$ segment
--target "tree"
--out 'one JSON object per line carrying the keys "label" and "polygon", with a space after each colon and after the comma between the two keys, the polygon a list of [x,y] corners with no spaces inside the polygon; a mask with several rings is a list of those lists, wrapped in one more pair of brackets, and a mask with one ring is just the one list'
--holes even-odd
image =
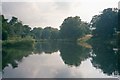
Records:
{"label": "tree", "polygon": [[2,21],[1,24],[3,25],[0,25],[1,27],[2,33],[1,31],[2,38],[1,36],[2,40],[7,40],[8,38],[8,24],[7,19],[5,19],[3,15],[0,15],[0,17]]}
{"label": "tree", "polygon": [[20,23],[18,22],[18,18],[14,17],[12,17],[12,18],[8,23],[8,32],[9,36],[12,36],[16,34],[15,28],[16,24]]}
{"label": "tree", "polygon": [[118,73],[120,69],[118,69],[119,63],[118,65],[119,57],[118,56],[113,49],[114,48],[113,45],[104,43],[105,42],[96,42],[98,41],[94,42],[94,44],[92,44],[93,53],[92,51],[93,56],[91,58],[93,59],[91,61],[94,67],[98,69],[101,69],[103,73],[107,74],[108,75],[113,75],[114,74],[115,75],[120,74],[120,73]]}
{"label": "tree", "polygon": [[59,37],[59,30],[55,28],[49,27],[47,27],[43,29],[42,35],[42,39],[58,39]]}
{"label": "tree", "polygon": [[33,30],[31,30],[31,34],[32,34],[34,38],[38,40],[42,38],[42,30],[43,32],[42,28],[38,27],[40,28],[33,28]]}
{"label": "tree", "polygon": [[51,27],[45,27],[42,32],[42,39],[50,39],[51,35]]}
{"label": "tree", "polygon": [[77,17],[69,17],[65,19],[60,27],[60,35],[62,39],[65,39],[76,40],[81,37],[85,35],[87,33],[85,33],[87,28],[88,29],[89,29],[87,25],[89,24],[86,23],[85,25],[85,23],[81,21],[80,17],[76,16]]}
{"label": "tree", "polygon": [[28,25],[24,25],[23,28],[22,36],[30,36],[31,34],[30,33],[31,29]]}
{"label": "tree", "polygon": [[109,9],[104,9],[102,13],[102,14],[97,15],[93,16],[92,20],[91,21],[92,27],[96,28],[97,29],[93,30],[93,35],[94,37],[98,37],[104,39],[106,39],[113,38],[115,33],[115,29],[117,28],[118,24],[118,13],[116,8],[112,9],[113,8],[107,8]]}
{"label": "tree", "polygon": [[120,33],[120,8],[118,11],[118,24],[117,31],[119,31]]}
{"label": "tree", "polygon": [[120,11],[119,9],[118,16],[118,25],[116,35],[117,33],[117,44],[119,45],[117,45],[120,52]]}
{"label": "tree", "polygon": [[9,23],[11,25],[13,25],[18,22],[18,18],[14,17],[13,16]]}
{"label": "tree", "polygon": [[14,34],[12,35],[17,35],[21,36],[23,31],[23,26],[22,22],[18,22],[14,24],[13,29]]}
{"label": "tree", "polygon": [[2,40],[2,15],[0,15],[0,40]]}
{"label": "tree", "polygon": [[2,23],[2,26],[0,28],[2,28],[2,32],[3,40],[5,40],[9,37],[18,37],[16,36],[24,38],[22,37],[25,36],[23,37],[30,35],[30,32],[31,28],[27,25],[23,25],[22,21],[18,20],[18,18],[14,17],[12,17],[12,18],[9,22],[7,18],[6,20],[3,15],[0,15],[0,17],[2,21],[1,25]]}
{"label": "tree", "polygon": [[59,39],[59,30],[56,28],[51,28],[51,39]]}
{"label": "tree", "polygon": [[8,38],[8,36],[7,31],[3,30],[2,33],[2,40],[7,40]]}

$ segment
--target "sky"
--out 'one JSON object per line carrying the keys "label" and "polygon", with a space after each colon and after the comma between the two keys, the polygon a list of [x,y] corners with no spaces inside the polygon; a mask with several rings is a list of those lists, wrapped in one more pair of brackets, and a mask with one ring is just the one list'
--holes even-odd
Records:
{"label": "sky", "polygon": [[117,8],[119,0],[2,0],[2,14],[6,16],[4,17],[9,19],[13,16],[17,17],[18,18],[24,23],[22,24],[26,24],[33,28],[34,27],[41,27],[43,28],[49,26],[60,29],[59,28],[60,24],[61,25],[65,18],[72,16],[72,17],[76,16],[80,16],[81,20],[89,23],[92,18],[92,16],[99,14],[105,9],[108,8]]}

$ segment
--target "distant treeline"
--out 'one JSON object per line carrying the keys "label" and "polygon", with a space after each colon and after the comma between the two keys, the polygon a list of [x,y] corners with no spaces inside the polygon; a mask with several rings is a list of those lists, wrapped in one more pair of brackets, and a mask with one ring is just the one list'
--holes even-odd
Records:
{"label": "distant treeline", "polygon": [[81,20],[79,16],[71,17],[66,18],[60,26],[60,30],[56,29],[58,28],[47,27],[43,28],[39,27],[36,27],[32,29],[28,26],[30,25],[24,25],[18,18],[14,17],[13,16],[11,20],[5,19],[4,15],[0,15],[0,17],[2,21],[1,26],[2,24],[2,28],[0,25],[0,29],[2,29],[2,36],[0,36],[0,39],[5,40],[13,39],[17,37],[22,38],[29,36],[34,39],[37,40],[42,40],[55,39],[72,40],[76,40],[88,34],[94,35],[93,36],[93,38],[99,38],[103,40],[114,40],[119,33],[120,29],[118,25],[120,22],[118,19],[119,10],[116,8],[109,8],[105,9],[98,15],[93,16],[93,17],[90,23],[89,23],[82,21]]}
{"label": "distant treeline", "polygon": [[70,17],[66,18],[60,27],[60,30],[59,30],[56,28],[49,27],[45,27],[44,29],[40,27],[36,27],[32,29],[27,25],[23,25],[22,21],[19,21],[18,18],[14,17],[12,17],[12,18],[9,22],[7,18],[6,20],[4,17],[4,15],[2,15],[0,16],[2,19],[2,40],[14,39],[16,37],[24,38],[25,37],[30,36],[35,39],[37,40],[52,39],[63,39],[76,40],[76,39],[81,37],[89,33],[90,33],[89,24],[85,22],[81,21],[80,17],[76,16],[77,17]]}

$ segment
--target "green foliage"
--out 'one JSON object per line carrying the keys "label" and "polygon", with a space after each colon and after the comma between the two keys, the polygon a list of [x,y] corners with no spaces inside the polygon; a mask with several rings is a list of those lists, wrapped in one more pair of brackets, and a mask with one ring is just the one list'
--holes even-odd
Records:
{"label": "green foliage", "polygon": [[0,16],[0,40],[2,40],[2,16]]}
{"label": "green foliage", "polygon": [[8,36],[7,29],[7,24],[8,26],[7,22],[7,18],[6,20],[3,15],[0,15],[0,20],[2,20],[0,27],[1,26],[2,26],[0,30],[3,32],[0,33],[2,36],[1,35],[2,40],[7,40]]}
{"label": "green foliage", "polygon": [[29,36],[33,36],[34,39],[39,40],[43,40],[41,39],[45,40],[49,39],[56,40],[62,38],[60,39],[76,40],[81,37],[89,33],[90,32],[89,28],[89,24],[85,22],[81,21],[80,17],[76,16],[77,17],[70,17],[66,18],[60,28],[60,30],[56,29],[58,28],[46,27],[43,29],[39,27],[40,28],[33,28],[31,31],[31,28],[27,25],[23,25],[22,21],[18,20],[19,19],[15,17],[11,17],[13,18],[9,21],[6,19],[5,19],[3,15],[1,15],[2,21],[2,29],[3,33],[2,37],[3,35],[3,40],[10,39],[17,37],[25,38],[25,37]]}
{"label": "green foliage", "polygon": [[46,54],[50,54],[54,52],[57,52],[58,50],[58,42],[53,40],[48,40],[50,41],[39,42],[35,43],[35,46],[34,53],[40,53],[45,52]]}
{"label": "green foliage", "polygon": [[52,28],[51,31],[51,39],[59,39],[60,38],[59,35],[59,30],[56,28]]}
{"label": "green foliage", "polygon": [[81,37],[88,33],[89,32],[89,28],[88,24],[82,21],[81,21],[80,17],[76,16],[77,17],[69,17],[65,19],[60,27],[60,35],[62,39],[69,39],[76,40]]}
{"label": "green foliage", "polygon": [[8,35],[7,31],[4,31],[3,29],[2,34],[2,40],[7,40],[8,39]]}
{"label": "green foliage", "polygon": [[51,30],[52,28],[51,27],[47,27],[43,29],[42,35],[42,39],[50,39],[51,35]]}
{"label": "green foliage", "polygon": [[32,29],[31,33],[34,39],[39,40],[41,39],[42,32],[42,28],[33,28],[33,31]]}
{"label": "green foliage", "polygon": [[17,49],[16,47],[9,48],[11,47],[7,48],[3,48],[2,53],[2,69],[3,69],[7,66],[9,65],[7,64],[11,64],[13,68],[17,67],[18,65],[19,64],[15,61],[22,61],[20,60],[24,57],[26,57],[31,54],[32,54],[32,48],[28,48],[30,47],[23,49],[25,48],[21,48]]}
{"label": "green foliage", "polygon": [[42,39],[58,39],[59,37],[59,30],[55,28],[49,27],[47,27],[43,29],[42,35]]}
{"label": "green foliage", "polygon": [[76,67],[80,65],[82,63],[80,62],[88,58],[89,56],[89,51],[90,53],[91,49],[87,48],[81,46],[76,44],[77,43],[64,43],[62,42],[58,45],[60,45],[60,50],[61,54],[60,55],[64,62],[66,64],[70,66],[76,66]]}
{"label": "green foliage", "polygon": [[[119,51],[120,52],[120,11],[119,9],[118,16],[118,21],[117,34],[117,44]],[[119,56],[120,54],[119,52]]]}
{"label": "green foliage", "polygon": [[117,46],[120,51],[120,33],[118,33],[117,36]]}
{"label": "green foliage", "polygon": [[18,18],[14,17],[13,16],[9,23],[11,25],[13,25],[18,22]]}
{"label": "green foliage", "polygon": [[[23,38],[30,35],[30,32],[31,28],[27,25],[23,25],[23,23],[22,22],[17,19],[19,18],[13,17],[12,18],[9,22],[7,19],[5,19],[3,15],[0,15],[0,17],[2,20],[2,35],[3,39],[1,40],[5,40],[10,39],[13,37],[18,36]],[[9,38],[8,39],[8,37],[9,37]]]}
{"label": "green foliage", "polygon": [[43,29],[39,27],[40,28],[33,28],[33,30],[31,30],[31,34],[33,37],[35,39],[40,41],[41,39],[45,40],[50,39],[58,39],[59,37],[59,30],[55,28],[50,27],[46,27]]}
{"label": "green foliage", "polygon": [[117,31],[120,31],[120,8],[118,11],[118,24]]}
{"label": "green foliage", "polygon": [[118,53],[117,55],[113,49],[114,48],[113,45],[104,43],[104,42],[100,40],[101,41],[97,40],[94,40],[93,44],[92,45],[93,49],[92,56],[93,54],[92,59],[93,60],[91,60],[94,67],[98,68],[96,69],[101,69],[103,72],[104,73],[108,75],[112,75],[115,74],[113,75],[119,74],[118,71],[119,71],[118,68],[118,61],[119,57],[118,59]]}
{"label": "green foliage", "polygon": [[102,13],[102,14],[97,15],[93,16],[92,20],[91,21],[92,27],[96,28],[97,29],[93,30],[93,33],[92,33],[94,37],[99,37],[105,39],[112,39],[113,38],[115,33],[115,29],[117,28],[118,24],[118,13],[116,7],[115,9],[109,8],[108,9],[104,9]]}

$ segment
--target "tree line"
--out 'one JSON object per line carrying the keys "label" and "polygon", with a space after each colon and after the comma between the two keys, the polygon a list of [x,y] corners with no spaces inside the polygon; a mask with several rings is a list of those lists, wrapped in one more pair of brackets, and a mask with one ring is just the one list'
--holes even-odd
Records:
{"label": "tree line", "polygon": [[2,19],[2,40],[6,40],[10,37],[19,37],[23,38],[27,36],[31,36],[35,39],[37,40],[44,39],[73,39],[71,40],[76,39],[89,33],[90,29],[89,31],[89,24],[85,22],[81,21],[80,17],[76,16],[77,17],[69,17],[65,19],[60,27],[60,30],[56,29],[58,28],[47,27],[43,28],[39,27],[36,27],[32,29],[27,25],[23,25],[22,21],[19,21],[18,18],[14,17],[12,17],[12,18],[9,22],[7,18],[6,20],[4,17],[4,15],[2,15],[0,16]]}
{"label": "tree line", "polygon": [[119,21],[118,17],[120,12],[119,11],[117,8],[109,8],[105,9],[98,15],[93,16],[93,17],[90,23],[85,22],[81,20],[79,16],[71,17],[67,17],[60,26],[60,30],[59,30],[56,28],[51,27],[51,26],[43,28],[40,27],[36,27],[32,29],[31,28],[29,25],[24,25],[18,18],[14,17],[13,16],[11,20],[5,19],[4,15],[0,15],[1,21],[2,21],[0,29],[2,29],[2,33],[0,33],[3,36],[0,36],[0,39],[5,40],[7,40],[14,37],[19,37],[23,38],[27,36],[31,36],[33,38],[37,40],[53,39],[57,40],[55,39],[73,40],[76,40],[88,34],[92,34],[93,36],[93,38],[99,38],[105,40],[114,40],[116,36],[120,30],[118,25]]}

